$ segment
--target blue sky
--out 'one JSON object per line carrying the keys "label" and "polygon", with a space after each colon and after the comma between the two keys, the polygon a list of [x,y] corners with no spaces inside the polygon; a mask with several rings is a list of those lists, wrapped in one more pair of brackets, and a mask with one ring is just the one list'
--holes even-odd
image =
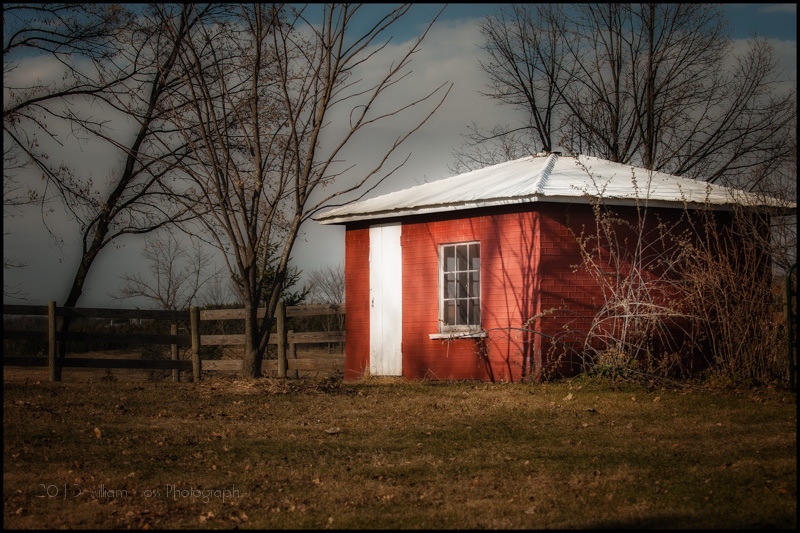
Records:
{"label": "blue sky", "polygon": [[796,41],[797,25],[797,4],[722,4],[731,26],[732,38],[747,38],[754,32],[759,36],[779,39]]}
{"label": "blue sky", "polygon": [[[796,40],[797,24],[797,4],[774,4],[737,3],[721,5],[730,23],[731,37],[736,38],[748,38],[755,32],[758,36],[767,36],[784,40]],[[420,25],[429,20],[444,6],[444,11],[441,18],[445,20],[460,19],[473,19],[483,17],[496,11],[498,4],[486,3],[454,3],[448,4],[422,3],[413,5],[409,13],[411,19],[417,20]],[[367,4],[365,14],[372,10],[376,12],[384,8],[387,4]],[[408,24],[409,34],[398,33],[397,38],[401,39],[410,38],[415,29],[413,24]]]}
{"label": "blue sky", "polygon": [[[449,4],[412,63],[413,90],[434,87],[443,82],[453,82],[455,86],[434,120],[425,125],[398,153],[399,160],[411,153],[410,161],[388,181],[376,189],[373,195],[401,189],[426,181],[447,177],[454,150],[460,145],[466,125],[473,122],[489,125],[511,121],[510,111],[495,107],[494,103],[477,93],[485,89],[485,77],[477,67],[481,37],[476,25],[481,17],[496,10],[496,4]],[[27,268],[4,270],[4,285],[19,285],[29,298],[27,303],[42,304],[50,300],[63,301],[67,293],[79,259],[78,228],[60,212],[61,208],[55,203],[55,212],[45,217],[49,226],[59,231],[64,243],[57,247],[43,227],[41,212],[34,206],[4,219],[4,256],[28,263]],[[756,34],[769,39],[781,61],[785,73],[796,78],[796,43],[797,21],[796,4],[727,4],[723,6],[728,18],[733,39],[744,39]],[[121,274],[148,271],[141,258],[142,238],[131,238],[108,247],[102,252],[89,277],[84,295],[79,305],[86,307],[148,307],[146,302],[137,301],[115,302],[107,294],[119,287]],[[344,260],[344,229],[340,227],[323,227],[311,221],[305,228],[293,255],[297,266],[307,272],[324,265],[342,264]],[[441,8],[443,4],[415,4],[395,32],[392,45],[400,45],[418,35],[421,28]],[[379,143],[392,141],[397,132],[377,129],[351,153],[351,161],[359,161],[363,154],[380,150]],[[108,154],[87,145],[74,148],[81,162],[91,162],[95,176],[103,174],[100,163],[106,161]],[[366,5],[365,15],[385,9],[387,5]],[[23,65],[19,67],[32,73],[42,64]],[[4,297],[4,303],[24,303],[19,300]]]}

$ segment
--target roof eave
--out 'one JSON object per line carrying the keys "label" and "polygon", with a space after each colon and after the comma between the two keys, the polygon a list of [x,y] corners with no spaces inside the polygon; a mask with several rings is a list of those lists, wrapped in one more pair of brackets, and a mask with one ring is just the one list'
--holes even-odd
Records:
{"label": "roof eave", "polygon": [[[549,203],[563,203],[590,204],[595,198],[588,195],[578,196],[567,195],[559,196],[548,196],[534,195],[522,197],[498,199],[475,202],[463,202],[448,204],[439,204],[408,208],[402,208],[370,212],[327,216],[323,214],[313,219],[323,225],[345,224],[354,222],[440,213],[454,211],[540,202]],[[610,197],[601,199],[604,205],[625,206],[643,206],[678,209],[682,208],[699,209],[708,204],[704,202],[677,202],[668,200],[619,198]],[[783,207],[777,206],[758,205],[753,208],[772,214],[789,214],[796,213],[796,206]],[[710,203],[712,209],[722,211],[732,211],[737,204],[727,203]]]}

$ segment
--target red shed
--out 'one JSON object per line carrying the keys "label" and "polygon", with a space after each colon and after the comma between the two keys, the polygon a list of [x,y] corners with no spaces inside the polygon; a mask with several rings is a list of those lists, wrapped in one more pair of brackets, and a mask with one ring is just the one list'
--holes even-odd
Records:
{"label": "red shed", "polygon": [[[588,319],[575,321],[574,317],[589,317],[601,297],[595,279],[574,266],[582,261],[572,229],[595,224],[591,203],[600,200],[621,210],[635,210],[642,202],[665,218],[679,215],[687,205],[710,204],[723,212],[735,202],[753,202],[754,196],[715,185],[584,156],[568,157],[552,153],[518,159],[329,210],[316,218],[322,224],[346,224],[346,381],[367,375],[402,376],[408,379],[465,379],[517,381],[542,378],[543,355],[571,313],[570,328],[588,328]],[[543,317],[550,308],[559,308],[563,320]]]}

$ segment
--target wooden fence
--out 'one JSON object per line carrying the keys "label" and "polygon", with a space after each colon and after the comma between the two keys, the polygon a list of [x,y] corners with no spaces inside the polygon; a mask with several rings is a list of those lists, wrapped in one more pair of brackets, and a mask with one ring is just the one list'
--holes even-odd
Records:
{"label": "wooden fence", "polygon": [[[47,306],[3,305],[4,315],[48,316],[48,332],[4,330],[3,339],[41,339],[46,333],[48,341],[48,357],[3,356],[3,366],[48,366],[50,381],[60,381],[62,368],[172,369],[173,380],[178,381],[180,371],[191,371],[193,380],[199,380],[203,370],[237,371],[241,369],[242,360],[200,360],[200,346],[245,345],[244,334],[214,335],[200,335],[200,321],[244,319],[245,309],[200,310],[194,307],[187,311],[175,311],[57,307],[55,302],[50,302]],[[318,358],[297,359],[297,344],[345,342],[344,331],[295,333],[286,329],[287,317],[295,317],[340,314],[344,312],[344,305],[323,305],[293,306],[285,307],[281,302],[276,312],[277,332],[270,335],[269,344],[277,344],[277,360],[264,359],[261,371],[277,371],[278,377],[297,376],[299,370],[343,370],[344,356],[322,358],[321,369]],[[167,344],[171,346],[171,360],[57,357],[59,343],[70,342],[116,342],[128,344]],[[162,320],[173,321],[170,334],[153,334],[57,332],[57,318],[76,318],[137,319]],[[178,360],[179,346],[191,346],[191,360]],[[189,321],[189,335],[178,335],[176,321]],[[258,314],[262,317],[266,309],[260,307]]]}
{"label": "wooden fence", "polygon": [[[280,303],[275,313],[276,332],[270,335],[268,344],[277,345],[277,359],[266,359],[262,361],[262,372],[276,372],[279,377],[291,376],[297,377],[300,370],[317,370],[321,371],[344,370],[344,355],[340,354],[334,357],[297,358],[297,346],[303,344],[312,344],[332,342],[345,342],[345,331],[317,332],[299,332],[287,331],[286,326],[287,318],[325,315],[344,314],[344,304],[332,304],[291,306],[285,307]],[[219,310],[201,310],[198,317],[199,321],[245,319],[245,309],[221,309]],[[244,334],[232,334],[230,335],[200,335],[200,344],[204,346],[225,345],[244,345]],[[203,360],[203,369],[228,371],[239,370],[242,364],[241,360]],[[260,308],[259,315],[263,314],[264,310]]]}

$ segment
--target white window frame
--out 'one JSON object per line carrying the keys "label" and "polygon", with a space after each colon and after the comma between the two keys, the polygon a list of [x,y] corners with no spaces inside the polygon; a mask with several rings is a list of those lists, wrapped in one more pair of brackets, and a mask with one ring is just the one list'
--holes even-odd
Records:
{"label": "white window frame", "polygon": [[[480,241],[467,241],[463,242],[445,243],[439,245],[439,263],[438,267],[439,285],[438,291],[439,309],[439,335],[432,335],[431,338],[441,338],[441,335],[462,334],[473,334],[482,332],[482,326],[480,322],[476,324],[445,324],[445,300],[456,300],[456,313],[458,313],[458,300],[471,299],[477,299],[479,313],[482,321],[482,269],[480,264],[478,270],[471,268],[470,259],[468,256],[466,270],[460,270],[448,271],[455,273],[463,272],[470,273],[478,272],[478,293],[477,297],[473,296],[449,298],[445,298],[446,283],[445,278],[445,261],[446,249],[452,247],[477,245],[479,262],[481,257],[480,246]],[[458,257],[456,247],[456,258]]]}

